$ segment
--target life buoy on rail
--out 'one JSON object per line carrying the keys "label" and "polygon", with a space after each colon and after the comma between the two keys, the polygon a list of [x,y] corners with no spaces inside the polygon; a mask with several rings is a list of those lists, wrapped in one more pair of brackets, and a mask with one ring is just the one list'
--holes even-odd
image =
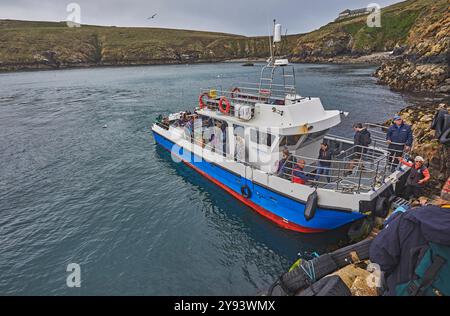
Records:
{"label": "life buoy on rail", "polygon": [[252,193],[249,187],[247,186],[249,185],[245,185],[241,187],[241,193],[244,198],[249,199],[251,198],[252,194]]}
{"label": "life buoy on rail", "polygon": [[199,105],[200,109],[202,109],[206,107],[205,103],[204,103],[203,99],[205,96],[209,98],[209,94],[205,92],[206,93],[201,94],[199,97]]}
{"label": "life buoy on rail", "polygon": [[232,89],[231,94],[231,98],[234,99],[235,97],[235,93],[239,93],[241,92],[240,88],[236,87]]}
{"label": "life buoy on rail", "polygon": [[[225,97],[221,97],[219,103],[219,110],[223,113],[228,114],[230,111],[231,105],[227,98]],[[223,108],[223,103],[225,103],[226,107],[227,108]]]}

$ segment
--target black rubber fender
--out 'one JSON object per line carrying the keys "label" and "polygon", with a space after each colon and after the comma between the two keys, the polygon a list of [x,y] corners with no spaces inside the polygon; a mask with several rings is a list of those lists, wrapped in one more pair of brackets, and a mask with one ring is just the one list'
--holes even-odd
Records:
{"label": "black rubber fender", "polygon": [[307,200],[307,201],[304,212],[305,219],[308,221],[312,220],[314,217],[315,216],[318,205],[318,196],[317,191],[314,191],[314,192],[310,194]]}
{"label": "black rubber fender", "polygon": [[304,271],[309,271],[308,267],[314,267],[314,269],[316,280],[319,280],[328,275],[348,265],[353,263],[352,253],[356,253],[356,254],[360,260],[365,260],[369,259],[369,252],[372,241],[371,239],[367,239],[356,244],[345,247],[330,254],[326,254],[303,263],[298,267],[282,275],[263,295],[268,296],[292,296],[311,286],[312,280]]}
{"label": "black rubber fender", "polygon": [[280,279],[282,286],[283,290],[288,294],[293,295],[299,291],[306,288],[310,286],[312,282],[311,278],[306,274],[305,270],[308,271],[309,266],[314,268],[316,280],[320,279],[327,275],[336,271],[337,269],[337,265],[330,254],[326,254],[319,257],[309,261],[303,263],[297,268],[283,275]]}
{"label": "black rubber fender", "polygon": [[373,217],[367,217],[352,223],[347,233],[347,235],[352,242],[358,241],[368,236],[372,230],[374,226],[374,222]]}
{"label": "black rubber fender", "polygon": [[384,218],[385,218],[388,216],[389,212],[389,199],[386,197],[379,196],[376,202],[375,210],[373,211],[373,215],[377,217]]}
{"label": "black rubber fender", "polygon": [[252,197],[252,193],[248,185],[243,185],[241,188],[241,193],[244,198],[249,199]]}
{"label": "black rubber fender", "polygon": [[372,243],[372,239],[367,239],[353,245],[350,245],[341,249],[337,250],[330,254],[333,260],[336,264],[338,270],[348,265],[353,263],[353,260],[351,254],[355,252],[360,260],[365,260],[369,259],[369,255],[370,247]]}
{"label": "black rubber fender", "polygon": [[298,293],[296,296],[352,296],[351,291],[339,276],[335,275],[333,276],[329,276],[322,279],[312,285],[308,288]]}
{"label": "black rubber fender", "polygon": [[397,198],[397,196],[393,194],[393,195],[388,198],[388,207],[391,208],[393,203]]}
{"label": "black rubber fender", "polygon": [[450,128],[448,128],[441,136],[439,140],[440,143],[444,145],[450,145]]}

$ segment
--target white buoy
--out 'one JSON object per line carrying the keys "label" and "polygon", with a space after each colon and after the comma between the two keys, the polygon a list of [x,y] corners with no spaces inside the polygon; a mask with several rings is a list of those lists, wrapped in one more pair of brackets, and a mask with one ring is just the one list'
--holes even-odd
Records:
{"label": "white buoy", "polygon": [[103,127],[103,128],[107,128],[108,127],[106,123]]}

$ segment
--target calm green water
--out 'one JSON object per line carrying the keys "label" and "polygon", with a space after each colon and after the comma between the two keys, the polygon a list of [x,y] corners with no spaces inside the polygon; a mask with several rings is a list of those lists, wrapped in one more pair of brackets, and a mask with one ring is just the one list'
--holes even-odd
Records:
{"label": "calm green water", "polygon": [[[242,67],[237,64],[209,65],[90,69],[0,74],[0,294],[77,295],[81,294],[168,295],[250,295],[267,286],[295,260],[299,251],[312,250],[321,251],[343,239],[342,232],[303,236],[280,229],[241,204],[185,166],[172,163],[169,154],[155,146],[150,131],[151,124],[158,115],[196,107],[199,88],[220,85],[225,89],[239,82],[257,81],[261,67]],[[402,97],[375,83],[371,77],[374,67],[314,65],[297,65],[299,93],[306,96],[320,96],[327,109],[338,109],[351,112],[349,119],[333,132],[351,137],[351,126],[356,121],[379,122],[406,105]],[[81,289],[71,289],[66,286],[66,268],[69,263],[78,263],[81,267]]]}

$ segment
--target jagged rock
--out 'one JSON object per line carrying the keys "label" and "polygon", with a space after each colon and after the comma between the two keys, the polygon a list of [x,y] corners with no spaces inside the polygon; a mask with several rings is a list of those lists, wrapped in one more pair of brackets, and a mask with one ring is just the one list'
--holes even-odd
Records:
{"label": "jagged rock", "polygon": [[[347,286],[350,290],[353,296],[377,296],[376,288],[370,286],[370,282],[367,282],[370,276],[370,272],[363,268],[357,265],[351,265],[347,266],[331,275],[339,275],[343,281]],[[368,261],[362,264],[367,267]]]}
{"label": "jagged rock", "polygon": [[368,283],[366,278],[357,277],[354,282],[350,290],[352,294],[352,296],[378,296],[378,294],[376,289],[377,288],[368,286],[367,282]]}
{"label": "jagged rock", "polygon": [[440,86],[437,90],[437,92],[443,93],[450,94],[450,85],[442,85],[444,86]]}
{"label": "jagged rock", "polygon": [[[442,109],[450,111],[450,105],[443,103],[423,106],[408,107],[399,112],[405,122],[411,125],[415,139],[414,145],[412,149],[412,154],[424,157],[429,163],[429,168],[432,178],[426,189],[430,195],[438,195],[444,183],[450,176],[450,146],[446,146],[440,143],[435,137],[435,131],[431,129],[431,123],[437,112]],[[389,125],[393,122],[388,122],[385,124]]]}
{"label": "jagged rock", "polygon": [[398,50],[394,50],[394,55],[397,55],[396,60],[384,62],[374,75],[379,79],[380,83],[388,85],[394,90],[405,91],[416,91],[437,92],[446,94],[450,94],[449,66],[450,50],[450,11],[442,9],[444,1],[434,1],[424,10],[409,32],[407,42],[401,54]]}

